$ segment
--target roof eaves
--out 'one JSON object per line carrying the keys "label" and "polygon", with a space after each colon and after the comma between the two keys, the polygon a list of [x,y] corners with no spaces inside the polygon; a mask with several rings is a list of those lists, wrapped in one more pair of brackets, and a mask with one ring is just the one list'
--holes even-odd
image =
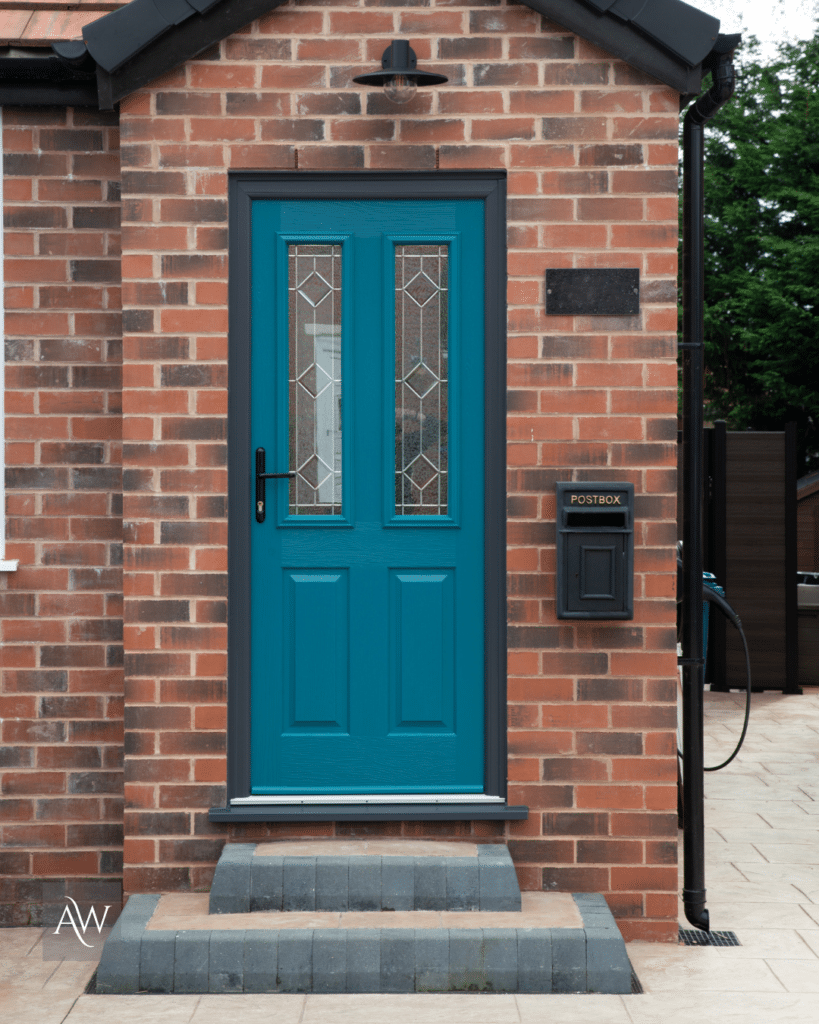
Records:
{"label": "roof eaves", "polygon": [[[96,65],[100,108],[109,109],[121,99],[285,2],[280,0],[134,0],[96,19],[86,4],[81,11],[9,11],[4,13],[27,16],[26,26],[15,21],[16,32],[25,32],[28,45],[66,37],[66,31],[80,32]],[[632,66],[687,95],[697,94],[701,87],[702,63],[718,39],[719,21],[681,0],[522,0],[527,6]],[[36,37],[28,38],[36,18],[44,21]]]}
{"label": "roof eaves", "polygon": [[717,40],[720,24],[719,20],[679,0],[569,0],[523,0],[533,9],[591,42],[607,52],[685,94],[698,93],[701,87],[702,75],[701,64]]}
{"label": "roof eaves", "polygon": [[[98,66],[98,82],[101,109],[111,109],[115,103],[183,62],[196,56],[224,38],[284,3],[287,0],[244,0],[240,3],[229,0],[165,0],[168,6],[160,15],[153,0],[133,0],[127,6],[111,13],[86,27],[82,34],[88,49]],[[175,12],[175,20],[171,21],[170,14]],[[183,11],[182,4],[191,12]]]}

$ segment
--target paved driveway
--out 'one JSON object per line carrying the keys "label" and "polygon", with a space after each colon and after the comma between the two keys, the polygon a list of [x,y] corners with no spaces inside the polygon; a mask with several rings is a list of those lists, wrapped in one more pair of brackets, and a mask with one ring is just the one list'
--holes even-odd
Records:
{"label": "paved driveway", "polygon": [[[41,956],[42,929],[0,930],[0,1020],[42,1024],[233,1024],[347,1024],[645,1024],[817,1024],[819,1020],[819,690],[801,696],[755,695],[749,734],[741,754],[725,771],[706,775],[706,881],[712,929],[735,931],[741,946],[701,948],[634,942],[627,949],[644,994],[623,996],[565,995],[270,995],[88,996],[81,994],[96,965],[92,962],[45,962]],[[715,763],[729,754],[742,726],[743,698],[736,694],[706,694],[706,762]]]}

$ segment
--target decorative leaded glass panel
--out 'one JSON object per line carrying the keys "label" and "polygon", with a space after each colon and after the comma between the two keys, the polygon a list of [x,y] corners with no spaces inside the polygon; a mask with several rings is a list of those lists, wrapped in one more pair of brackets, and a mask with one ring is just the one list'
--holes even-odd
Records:
{"label": "decorative leaded glass panel", "polygon": [[288,246],[289,282],[289,433],[290,467],[296,474],[290,485],[289,515],[338,515],[342,512],[341,333],[341,244],[299,244]]}
{"label": "decorative leaded glass panel", "polygon": [[395,499],[397,515],[446,515],[448,511],[448,346],[448,246],[444,244],[427,245],[397,245],[395,253],[395,420],[396,436],[395,459]]}

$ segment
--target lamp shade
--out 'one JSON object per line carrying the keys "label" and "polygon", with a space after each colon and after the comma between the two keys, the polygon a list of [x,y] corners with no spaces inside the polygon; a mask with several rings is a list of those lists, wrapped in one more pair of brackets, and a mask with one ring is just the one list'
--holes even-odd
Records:
{"label": "lamp shade", "polygon": [[438,85],[448,81],[447,76],[419,70],[415,53],[406,40],[394,40],[382,55],[382,70],[357,76],[353,79],[354,83],[370,86],[383,86],[392,79],[400,77],[414,81],[417,86]]}

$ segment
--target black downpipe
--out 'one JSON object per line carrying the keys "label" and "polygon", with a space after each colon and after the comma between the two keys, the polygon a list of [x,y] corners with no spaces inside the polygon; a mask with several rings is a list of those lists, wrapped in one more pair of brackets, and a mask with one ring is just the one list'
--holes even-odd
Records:
{"label": "black downpipe", "polygon": [[735,41],[729,52],[719,55],[713,69],[713,87],[693,103],[684,118],[683,207],[683,344],[683,512],[683,590],[682,615],[683,731],[684,907],[687,920],[696,927],[709,932],[709,913],[705,906],[704,849],[703,651],[702,578],[703,570],[702,527],[704,324],[704,125],[732,97],[736,74],[731,60]]}

